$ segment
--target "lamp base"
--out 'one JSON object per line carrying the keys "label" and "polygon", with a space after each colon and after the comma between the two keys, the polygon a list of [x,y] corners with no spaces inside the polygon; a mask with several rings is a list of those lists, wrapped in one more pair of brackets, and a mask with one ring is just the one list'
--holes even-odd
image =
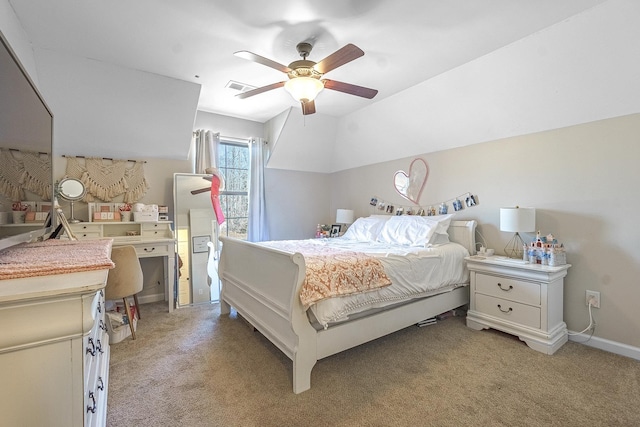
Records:
{"label": "lamp base", "polygon": [[524,242],[517,231],[515,234],[505,247],[504,250],[505,255],[511,258],[519,259],[523,259],[523,252]]}

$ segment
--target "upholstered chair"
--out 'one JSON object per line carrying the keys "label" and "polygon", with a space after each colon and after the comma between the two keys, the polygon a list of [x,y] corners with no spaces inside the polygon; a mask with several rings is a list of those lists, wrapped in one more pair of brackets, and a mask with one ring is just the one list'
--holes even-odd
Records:
{"label": "upholstered chair", "polygon": [[132,339],[136,339],[133,319],[128,299],[129,297],[133,296],[138,320],[141,318],[137,295],[143,288],[143,275],[140,263],[134,246],[113,246],[111,254],[111,258],[115,265],[113,269],[109,270],[105,292],[105,300],[114,300],[123,299],[125,310],[129,323]]}

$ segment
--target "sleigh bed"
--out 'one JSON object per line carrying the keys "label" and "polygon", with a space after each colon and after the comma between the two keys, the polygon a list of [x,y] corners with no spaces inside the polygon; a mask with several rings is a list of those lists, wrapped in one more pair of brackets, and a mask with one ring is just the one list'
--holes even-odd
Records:
{"label": "sleigh bed", "polygon": [[[300,296],[308,280],[305,258],[301,253],[277,248],[277,244],[270,246],[271,242],[256,243],[221,237],[222,250],[217,272],[222,284],[220,303],[222,314],[229,314],[231,307],[293,361],[293,392],[300,393],[309,389],[311,384],[311,373],[316,361],[391,333],[469,303],[468,272],[464,264],[464,256],[475,253],[475,221],[447,221],[444,231],[444,242],[415,247],[407,251],[407,261],[426,254],[428,264],[424,270],[430,281],[437,282],[435,287],[429,285],[428,289],[421,289],[414,295],[389,296],[396,284],[367,290],[362,295],[383,295],[368,305],[358,300],[361,295],[353,294],[330,297],[324,301],[303,303]],[[331,305],[344,299],[348,301],[347,314],[335,315],[340,309],[317,310],[323,304]],[[446,253],[455,253],[456,259],[447,263],[455,265],[457,273],[442,273],[439,265],[444,263]],[[391,258],[402,261],[401,256],[385,254],[377,245],[373,257],[388,263]],[[307,243],[320,245],[319,240],[334,241],[338,244],[349,244],[343,238],[333,239],[319,239]],[[306,256],[311,271],[311,256]],[[394,278],[399,275],[395,273],[389,276]]]}

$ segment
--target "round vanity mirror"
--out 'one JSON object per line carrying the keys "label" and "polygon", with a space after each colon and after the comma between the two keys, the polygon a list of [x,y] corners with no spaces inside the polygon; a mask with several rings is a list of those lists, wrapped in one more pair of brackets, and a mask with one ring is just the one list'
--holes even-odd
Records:
{"label": "round vanity mirror", "polygon": [[80,180],[73,178],[65,178],[59,182],[58,187],[58,193],[61,198],[70,202],[70,217],[68,222],[73,223],[77,223],[81,221],[74,217],[74,202],[82,199],[86,194],[86,189],[84,185]]}

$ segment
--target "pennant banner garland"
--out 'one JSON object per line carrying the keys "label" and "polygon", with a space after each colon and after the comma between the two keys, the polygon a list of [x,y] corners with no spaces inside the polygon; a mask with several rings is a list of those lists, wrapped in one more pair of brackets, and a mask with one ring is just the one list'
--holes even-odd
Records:
{"label": "pennant banner garland", "polygon": [[369,204],[378,211],[393,215],[413,215],[428,216],[441,215],[459,211],[465,208],[469,208],[478,204],[478,196],[468,192],[451,199],[435,204],[427,206],[406,206],[394,204],[386,201],[376,196],[371,197]]}

